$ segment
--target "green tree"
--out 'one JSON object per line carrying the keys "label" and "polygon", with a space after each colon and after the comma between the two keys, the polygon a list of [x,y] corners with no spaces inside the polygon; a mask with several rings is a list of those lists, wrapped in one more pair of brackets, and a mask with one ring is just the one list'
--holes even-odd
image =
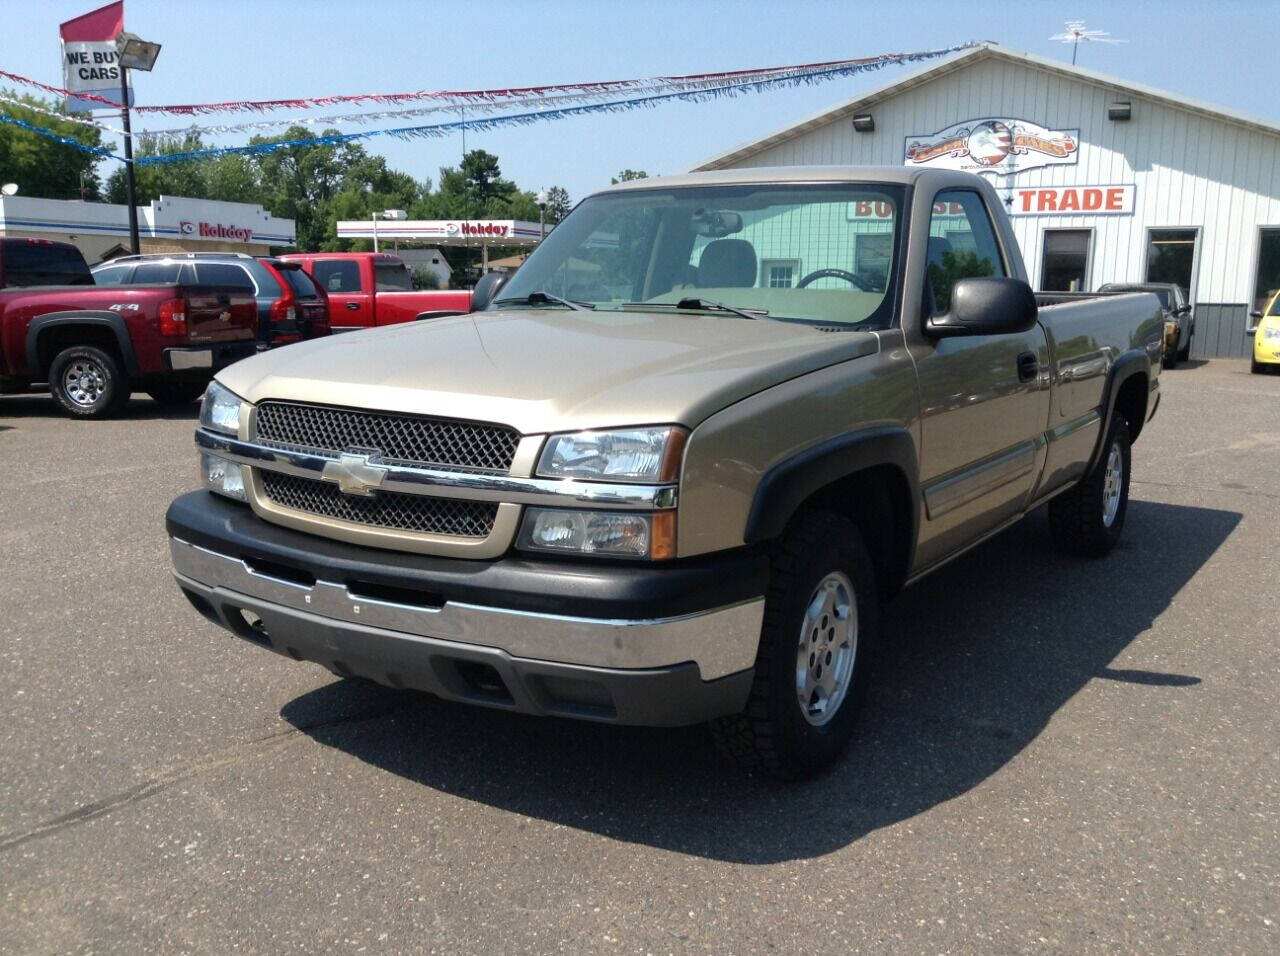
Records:
{"label": "green tree", "polygon": [[641,179],[648,178],[648,173],[642,170],[633,170],[629,168],[620,171],[617,176],[611,179],[611,184],[616,185],[622,182],[626,182]]}
{"label": "green tree", "polygon": [[[147,157],[196,151],[207,147],[199,132],[191,131],[177,136],[141,136],[135,140],[135,203],[144,206],[163,195],[197,198],[208,198],[208,184],[209,160],[196,159],[150,164],[136,162]],[[121,163],[108,177],[106,185],[107,202],[122,204],[128,200],[125,168]]]}
{"label": "green tree", "polygon": [[545,212],[546,221],[550,224],[559,223],[568,213],[572,207],[571,199],[567,190],[559,186],[551,186],[546,191],[547,200]]}
{"label": "green tree", "polygon": [[[0,176],[4,181],[17,183],[23,195],[44,198],[68,199],[81,198],[83,188],[85,198],[98,199],[101,187],[97,172],[99,158],[69,145],[56,142],[29,130],[7,123],[0,123]],[[89,147],[102,146],[100,131],[92,127],[56,118],[5,102],[3,107],[5,114],[29,124],[42,127]],[[7,94],[33,106],[64,112],[60,103],[6,89]]]}

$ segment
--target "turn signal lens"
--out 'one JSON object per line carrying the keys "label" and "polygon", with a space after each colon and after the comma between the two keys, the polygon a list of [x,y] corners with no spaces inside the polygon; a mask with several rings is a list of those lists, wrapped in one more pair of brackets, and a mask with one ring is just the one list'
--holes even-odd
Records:
{"label": "turn signal lens", "polygon": [[242,467],[238,464],[209,453],[200,453],[201,479],[203,486],[213,492],[240,501],[247,501],[243,477]]}

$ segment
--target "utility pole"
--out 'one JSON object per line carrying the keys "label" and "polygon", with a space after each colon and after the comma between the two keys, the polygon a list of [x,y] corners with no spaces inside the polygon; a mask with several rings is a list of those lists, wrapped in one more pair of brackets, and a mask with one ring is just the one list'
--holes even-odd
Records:
{"label": "utility pole", "polygon": [[127,67],[120,65],[122,117],[124,137],[124,147],[126,182],[126,196],[128,212],[130,252],[136,256],[140,251],[140,243],[136,201],[136,187],[128,95],[129,95]]}

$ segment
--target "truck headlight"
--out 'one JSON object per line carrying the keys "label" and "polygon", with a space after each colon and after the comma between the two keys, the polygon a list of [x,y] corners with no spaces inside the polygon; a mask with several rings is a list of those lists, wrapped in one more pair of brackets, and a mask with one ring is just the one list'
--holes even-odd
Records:
{"label": "truck headlight", "polygon": [[653,513],[605,512],[535,508],[527,508],[517,547],[527,550],[607,557],[646,559],[669,559],[675,556],[675,511]]}
{"label": "truck headlight", "polygon": [[1260,330],[1263,338],[1270,339],[1280,339],[1280,325],[1269,325],[1264,327]]}
{"label": "truck headlight", "polygon": [[551,436],[546,443],[537,470],[538,476],[554,478],[571,478],[644,483],[676,481],[687,433],[676,425],[569,433]]}
{"label": "truck headlight", "polygon": [[213,431],[234,436],[238,434],[241,406],[245,404],[241,398],[214,380],[207,387],[202,403],[199,419],[200,426]]}

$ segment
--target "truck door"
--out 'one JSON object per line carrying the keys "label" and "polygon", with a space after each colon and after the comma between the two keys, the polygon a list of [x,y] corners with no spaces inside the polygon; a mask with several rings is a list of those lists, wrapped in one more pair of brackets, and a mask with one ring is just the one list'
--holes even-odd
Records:
{"label": "truck door", "polygon": [[[1044,459],[1044,437],[1049,415],[1049,356],[1045,332],[1037,325],[1024,333],[927,338],[912,349],[919,381],[921,415],[920,466],[924,510],[918,552],[919,566],[930,564],[1019,512],[1026,502]],[[944,315],[949,308],[951,288],[957,279],[975,276],[1010,276],[1009,259],[1018,249],[1002,249],[981,195],[974,190],[950,189],[936,194],[930,219],[926,288],[922,290],[925,314]]]}
{"label": "truck door", "polygon": [[361,280],[361,263],[353,259],[336,259],[317,258],[311,261],[310,273],[317,284],[327,292],[330,306],[330,320],[333,333],[371,327],[375,324],[373,298],[372,289],[372,281],[366,287]]}

